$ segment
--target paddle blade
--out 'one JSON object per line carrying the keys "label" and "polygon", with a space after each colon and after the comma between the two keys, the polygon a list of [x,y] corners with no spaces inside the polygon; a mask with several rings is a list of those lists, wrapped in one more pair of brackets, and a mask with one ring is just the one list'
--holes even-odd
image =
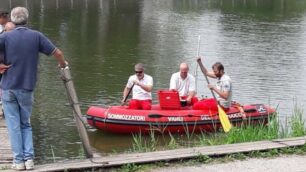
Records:
{"label": "paddle blade", "polygon": [[229,120],[227,115],[222,108],[218,105],[218,112],[220,121],[224,130],[224,132],[229,132],[232,126]]}

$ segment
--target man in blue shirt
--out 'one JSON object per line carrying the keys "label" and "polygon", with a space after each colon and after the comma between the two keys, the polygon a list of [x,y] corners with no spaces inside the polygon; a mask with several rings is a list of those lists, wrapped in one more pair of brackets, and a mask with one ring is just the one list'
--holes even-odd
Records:
{"label": "man in blue shirt", "polygon": [[17,7],[11,10],[11,20],[17,27],[13,30],[0,35],[0,52],[4,52],[5,57],[3,62],[0,66],[0,70],[3,74],[1,85],[3,92],[2,97],[4,113],[10,140],[12,147],[14,162],[12,167],[17,170],[23,170],[25,169],[30,170],[34,168],[34,153],[32,133],[32,128],[30,122],[30,118],[32,110],[33,100],[33,93],[37,79],[38,62],[39,54],[40,53],[47,55],[53,55],[58,62],[60,67],[65,67],[67,63],[62,52],[57,48],[41,33],[30,29],[25,26],[29,16],[28,10],[23,7]]}

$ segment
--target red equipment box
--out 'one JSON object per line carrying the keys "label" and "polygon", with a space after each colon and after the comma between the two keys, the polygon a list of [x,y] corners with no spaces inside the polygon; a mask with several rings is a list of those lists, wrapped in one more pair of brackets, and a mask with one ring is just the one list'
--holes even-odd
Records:
{"label": "red equipment box", "polygon": [[158,93],[160,105],[161,109],[165,109],[174,110],[181,109],[180,99],[179,97],[179,93],[177,91],[165,90],[159,90]]}

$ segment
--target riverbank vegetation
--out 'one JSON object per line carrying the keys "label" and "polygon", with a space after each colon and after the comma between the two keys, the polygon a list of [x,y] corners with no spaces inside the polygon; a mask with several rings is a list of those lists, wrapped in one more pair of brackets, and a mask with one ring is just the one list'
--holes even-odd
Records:
{"label": "riverbank vegetation", "polygon": [[[285,119],[285,122],[281,122],[277,115],[272,116],[269,120],[268,124],[261,123],[257,125],[250,125],[246,122],[239,126],[235,127],[228,133],[219,132],[215,133],[204,133],[197,134],[189,133],[185,136],[179,135],[172,135],[170,132],[168,138],[163,135],[157,135],[152,131],[148,137],[146,137],[140,134],[133,135],[133,146],[130,151],[133,152],[140,152],[179,148],[186,147],[202,146],[226,144],[257,141],[262,140],[268,140],[285,138],[305,136],[306,131],[303,110],[295,105],[293,113],[290,117]],[[200,155],[196,158],[188,160],[183,160],[174,164],[175,165],[194,165],[206,163],[221,162],[226,162],[236,160],[243,160],[247,158],[259,158],[274,157],[285,154],[293,154],[306,155],[306,145],[298,147],[291,147],[278,149],[274,149],[267,151],[254,151],[247,153],[237,153],[219,157],[214,157],[214,158],[204,155]],[[158,162],[158,163],[146,165],[140,165],[130,164],[122,166],[120,169],[110,169],[110,171],[148,171],[155,168],[169,166],[169,162]]]}
{"label": "riverbank vegetation", "polygon": [[270,117],[267,124],[263,122],[256,125],[250,125],[250,121],[247,120],[240,125],[232,128],[230,132],[226,133],[221,131],[212,133],[203,132],[199,134],[191,133],[186,130],[186,134],[180,135],[176,135],[169,133],[165,134],[157,134],[154,132],[152,132],[147,136],[142,135],[141,133],[133,135],[133,145],[129,152],[146,152],[160,150],[173,149],[187,147],[204,146],[215,145],[228,144],[266,140],[279,139],[284,138],[304,136],[306,132],[305,125],[305,121],[303,118],[303,110],[295,105],[292,115],[285,119],[285,122],[281,122],[277,114]]}

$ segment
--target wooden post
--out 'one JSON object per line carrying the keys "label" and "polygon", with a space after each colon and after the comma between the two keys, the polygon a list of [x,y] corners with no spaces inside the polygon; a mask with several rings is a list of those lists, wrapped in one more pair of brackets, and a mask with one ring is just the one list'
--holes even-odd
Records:
{"label": "wooden post", "polygon": [[73,109],[73,113],[77,128],[80,135],[84,150],[87,158],[92,158],[93,156],[90,145],[87,133],[85,126],[86,122],[82,117],[82,115],[78,102],[77,94],[76,93],[72,79],[69,67],[67,66],[64,68],[60,68],[61,78],[63,80],[66,90],[68,97],[68,99]]}

